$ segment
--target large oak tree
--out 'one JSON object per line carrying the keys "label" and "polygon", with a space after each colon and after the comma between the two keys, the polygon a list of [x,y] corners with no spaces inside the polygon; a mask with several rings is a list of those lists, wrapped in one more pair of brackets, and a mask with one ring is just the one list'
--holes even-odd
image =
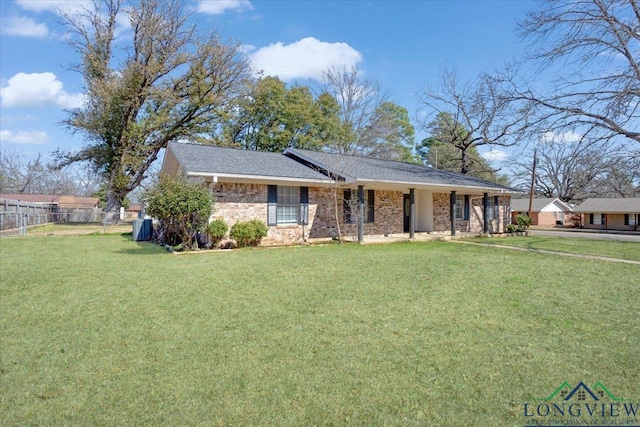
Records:
{"label": "large oak tree", "polygon": [[[102,174],[107,183],[106,198],[107,222],[114,221],[126,195],[140,185],[151,165],[168,142],[211,132],[226,115],[234,99],[242,93],[250,76],[250,69],[238,43],[224,43],[215,32],[199,33],[197,27],[191,23],[186,2],[178,0],[97,0],[83,14],[65,17],[65,22],[71,31],[71,43],[80,56],[81,62],[75,67],[83,76],[86,88],[87,101],[82,108],[71,111],[65,122],[70,129],[83,135],[85,139],[82,149],[73,153],[59,153],[61,164],[85,161]],[[121,13],[129,19],[130,31],[119,35],[116,28]]]}

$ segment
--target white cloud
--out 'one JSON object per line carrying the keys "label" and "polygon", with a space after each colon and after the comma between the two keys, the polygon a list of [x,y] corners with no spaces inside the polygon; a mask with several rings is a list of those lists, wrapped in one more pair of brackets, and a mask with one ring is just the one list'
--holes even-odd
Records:
{"label": "white cloud", "polygon": [[485,160],[500,162],[506,160],[509,156],[505,151],[496,149],[492,149],[488,151],[480,154]]}
{"label": "white cloud", "polygon": [[37,144],[37,145],[46,143],[48,140],[48,136],[46,131],[24,131],[14,132],[6,130],[0,130],[0,141],[9,143],[20,144]]}
{"label": "white cloud", "polygon": [[69,94],[64,90],[62,82],[58,80],[55,74],[48,72],[43,73],[30,73],[32,74],[20,73],[16,74],[7,81],[7,85],[0,88],[0,106],[5,107],[23,107],[27,106],[38,107],[49,105],[55,105],[65,108],[77,108],[82,106],[85,98],[84,94]]}
{"label": "white cloud", "polygon": [[320,80],[323,72],[332,67],[351,67],[356,65],[363,59],[361,54],[346,43],[337,42],[333,43],[322,42],[312,37],[308,37],[287,45],[279,42],[261,48],[249,55],[255,69],[264,71],[264,75],[277,76],[285,81],[297,78],[310,78]]}
{"label": "white cloud", "polygon": [[43,38],[49,36],[49,31],[45,23],[36,23],[32,18],[17,16],[10,17],[4,18],[1,21],[1,32],[10,36]]}
{"label": "white cloud", "polygon": [[582,135],[572,131],[561,132],[563,133],[551,132],[544,133],[540,140],[547,143],[551,142],[560,143],[571,143],[580,142],[582,139]]}
{"label": "white cloud", "polygon": [[215,15],[222,14],[228,10],[235,10],[239,11],[250,10],[254,9],[249,0],[201,0],[197,8],[198,12],[210,14]]}
{"label": "white cloud", "polygon": [[92,0],[16,0],[16,3],[26,10],[37,12],[47,11],[59,14],[63,13],[71,15],[77,15],[83,12],[87,9],[92,10]]}

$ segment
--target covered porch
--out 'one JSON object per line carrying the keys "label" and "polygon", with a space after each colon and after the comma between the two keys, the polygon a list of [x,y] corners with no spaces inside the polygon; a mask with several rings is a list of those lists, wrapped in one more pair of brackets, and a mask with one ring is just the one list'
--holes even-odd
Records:
{"label": "covered porch", "polygon": [[[387,186],[358,185],[357,193],[360,205],[360,212],[364,211],[364,194],[367,189],[379,189],[394,190],[402,195],[402,205],[401,212],[403,217],[401,233],[394,231],[394,236],[398,238],[419,239],[440,239],[443,235],[454,236],[461,234],[465,236],[483,234],[491,234],[503,232],[509,222],[510,212],[509,205],[510,195],[507,191],[489,192],[484,189],[462,188],[444,188],[437,186],[406,187],[402,188]],[[357,232],[357,240],[362,243],[365,239],[372,240],[373,234],[365,233],[364,226],[359,226]],[[382,238],[388,239],[390,235],[386,234]],[[359,221],[359,225],[365,222]]]}

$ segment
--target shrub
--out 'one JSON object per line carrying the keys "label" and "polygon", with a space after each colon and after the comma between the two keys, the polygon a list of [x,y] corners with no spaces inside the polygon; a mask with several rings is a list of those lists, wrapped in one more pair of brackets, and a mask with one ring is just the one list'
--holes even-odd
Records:
{"label": "shrub", "polygon": [[516,216],[517,226],[516,231],[521,232],[523,232],[527,230],[531,224],[532,221],[531,218],[526,215],[518,215]]}
{"label": "shrub", "polygon": [[511,233],[515,233],[517,230],[517,229],[516,225],[512,224],[508,224],[506,228],[507,228],[507,232]]}
{"label": "shrub", "polygon": [[267,236],[267,227],[265,223],[259,220],[252,220],[245,222],[236,222],[231,228],[230,233],[230,237],[236,241],[239,247],[258,246],[263,238]]}
{"label": "shrub", "polygon": [[179,244],[186,250],[197,249],[196,233],[200,231],[204,231],[212,211],[214,202],[207,189],[198,184],[189,182],[184,178],[166,175],[162,175],[156,185],[145,193],[143,197],[147,213],[160,221],[161,227],[158,240],[162,244],[168,243],[172,245]]}
{"label": "shrub", "polygon": [[210,236],[212,244],[216,247],[224,237],[228,230],[228,226],[226,222],[225,222],[223,218],[217,218],[208,225],[207,230]]}

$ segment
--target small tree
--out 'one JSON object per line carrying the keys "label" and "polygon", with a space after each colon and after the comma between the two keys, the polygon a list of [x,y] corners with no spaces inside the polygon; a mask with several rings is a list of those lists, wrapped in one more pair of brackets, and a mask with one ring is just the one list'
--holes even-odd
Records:
{"label": "small tree", "polygon": [[166,175],[162,175],[158,183],[144,194],[143,198],[147,207],[147,213],[161,221],[160,243],[171,242],[171,236],[177,237],[184,250],[193,250],[197,249],[196,233],[205,229],[213,208],[214,200],[207,190],[198,184],[188,182],[185,178]]}

